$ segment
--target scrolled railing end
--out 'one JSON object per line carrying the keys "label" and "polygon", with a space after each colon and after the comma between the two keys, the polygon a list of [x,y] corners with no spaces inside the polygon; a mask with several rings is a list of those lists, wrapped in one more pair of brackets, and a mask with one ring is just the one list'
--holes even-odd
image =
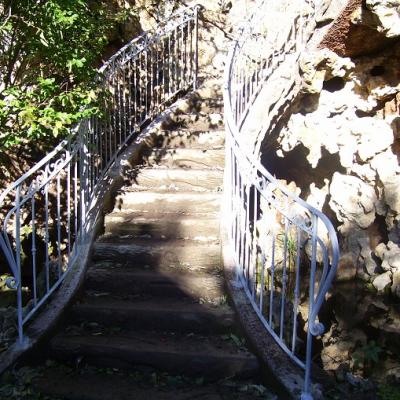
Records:
{"label": "scrolled railing end", "polygon": [[319,322],[317,323],[311,323],[309,326],[310,331],[313,336],[320,336],[325,332],[325,328],[323,324]]}
{"label": "scrolled railing end", "polygon": [[19,284],[18,280],[14,277],[8,277],[5,279],[5,283],[8,288],[12,290],[16,290],[17,289]]}

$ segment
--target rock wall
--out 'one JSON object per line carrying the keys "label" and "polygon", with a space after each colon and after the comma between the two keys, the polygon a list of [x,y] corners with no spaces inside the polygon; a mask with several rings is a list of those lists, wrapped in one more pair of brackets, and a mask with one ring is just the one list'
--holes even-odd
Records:
{"label": "rock wall", "polygon": [[400,33],[400,20],[399,1],[395,0],[350,0],[345,4],[341,13],[330,28],[328,33],[321,42],[321,48],[325,47],[335,51],[338,55],[354,57],[372,53],[370,52],[379,51],[384,46],[389,45],[397,39]]}
{"label": "rock wall", "polygon": [[400,1],[348,1],[341,14],[329,28],[318,48],[310,49],[301,60],[302,89],[296,100],[275,132],[263,141],[262,160],[269,170],[281,179],[294,182],[301,191],[301,196],[328,215],[337,227],[341,246],[341,258],[337,280],[359,279],[372,284],[379,293],[389,293],[400,297],[400,169],[399,165],[400,147],[400,69]]}

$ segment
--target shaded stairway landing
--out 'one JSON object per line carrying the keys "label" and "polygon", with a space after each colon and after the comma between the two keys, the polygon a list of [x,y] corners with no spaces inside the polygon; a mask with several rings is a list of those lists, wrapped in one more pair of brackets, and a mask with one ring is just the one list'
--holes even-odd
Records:
{"label": "shaded stairway landing", "polygon": [[[65,328],[50,341],[47,357],[53,361],[40,368],[41,374],[33,380],[36,392],[66,400],[129,399],[201,399],[205,400],[271,398],[271,393],[259,384],[259,366],[256,358],[246,347],[238,332],[233,311],[228,304],[224,286],[219,241],[219,215],[224,159],[224,138],[221,113],[221,100],[201,100],[200,110],[197,102],[187,113],[178,114],[164,125],[158,140],[158,147],[146,156],[141,167],[128,172],[125,185],[116,198],[114,210],[105,217],[105,233],[96,241],[81,298],[72,306]],[[200,111],[204,104],[205,112]]]}

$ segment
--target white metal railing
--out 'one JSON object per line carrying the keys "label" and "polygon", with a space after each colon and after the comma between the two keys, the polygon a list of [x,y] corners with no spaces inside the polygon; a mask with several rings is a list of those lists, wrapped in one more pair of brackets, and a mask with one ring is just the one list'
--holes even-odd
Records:
{"label": "white metal railing", "polygon": [[98,195],[99,184],[122,149],[138,132],[181,92],[197,85],[198,57],[198,6],[183,10],[169,17],[168,21],[159,24],[155,32],[145,33],[130,42],[119,51],[99,70],[98,83],[107,93],[103,105],[104,117],[92,117],[83,121],[75,128],[71,139],[64,141],[0,195],[0,205],[4,218],[1,222],[0,247],[8,264],[10,275],[5,282],[16,294],[16,310],[18,329],[18,341],[21,345],[25,339],[24,327],[37,313],[40,307],[60,285],[78,257],[78,245],[86,240],[88,233],[88,218],[91,206]]}
{"label": "white metal railing", "polygon": [[[231,250],[236,263],[237,285],[244,289],[256,313],[267,330],[295,363],[305,370],[304,389],[301,399],[311,399],[311,373],[313,336],[323,335],[324,327],[318,320],[318,314],[335,275],[339,254],[337,237],[333,226],[325,215],[292,193],[259,163],[259,155],[250,153],[244,145],[249,127],[268,136],[273,127],[273,110],[266,106],[262,120],[252,119],[252,108],[269,98],[272,76],[279,75],[279,68],[287,64],[298,65],[300,55],[309,37],[310,26],[315,16],[315,4],[310,1],[292,2],[288,0],[278,3],[271,0],[262,0],[255,7],[255,12],[240,30],[229,56],[225,73],[224,102],[226,128],[225,215]],[[280,84],[287,85],[287,89],[293,87],[295,77],[287,77]]]}

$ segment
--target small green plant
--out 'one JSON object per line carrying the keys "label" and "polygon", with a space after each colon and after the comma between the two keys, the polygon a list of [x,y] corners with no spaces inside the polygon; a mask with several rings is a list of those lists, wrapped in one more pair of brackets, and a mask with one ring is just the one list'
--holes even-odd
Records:
{"label": "small green plant", "polygon": [[294,296],[294,291],[295,279],[292,278],[294,273],[296,269],[296,263],[298,255],[298,245],[296,236],[293,232],[289,231],[285,234],[286,233],[282,232],[277,235],[277,245],[282,256],[281,268],[277,268],[275,272],[275,276],[278,281],[279,282],[283,283],[284,274],[283,265],[283,258],[286,248],[286,292],[292,301]]}
{"label": "small green plant", "polygon": [[20,369],[15,371],[8,371],[1,377],[0,384],[0,399],[7,398],[13,400],[39,400],[40,395],[34,393],[32,389],[31,384],[34,379],[40,375],[39,370],[27,367],[24,367]]}
{"label": "small green plant", "polygon": [[[289,234],[288,234],[286,239],[287,257],[287,263],[288,261],[287,267],[289,268],[295,264],[297,252],[297,247],[296,240]],[[277,235],[277,237],[278,241],[282,247],[282,251],[284,251],[285,241],[285,233],[281,233]]]}
{"label": "small green plant", "polygon": [[353,353],[354,367],[357,369],[363,369],[364,376],[368,370],[375,364],[378,363],[380,353],[384,350],[380,346],[376,344],[376,342],[372,340],[367,343],[355,352]]}
{"label": "small green plant", "polygon": [[385,384],[387,385],[379,385],[378,390],[378,396],[379,400],[399,400],[400,398],[400,388],[392,385],[389,385]]}
{"label": "small green plant", "polygon": [[228,334],[225,334],[220,337],[224,340],[233,342],[238,348],[244,350],[246,349],[245,344],[246,342],[244,338],[239,337],[236,335],[232,333]]}

